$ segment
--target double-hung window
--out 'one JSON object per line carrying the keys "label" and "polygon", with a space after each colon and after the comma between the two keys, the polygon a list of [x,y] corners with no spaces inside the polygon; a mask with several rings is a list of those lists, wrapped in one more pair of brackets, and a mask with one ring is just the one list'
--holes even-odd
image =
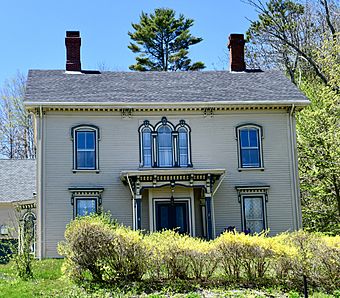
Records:
{"label": "double-hung window", "polygon": [[98,128],[91,126],[78,126],[72,130],[74,146],[74,170],[98,170]]}
{"label": "double-hung window", "polygon": [[239,168],[263,168],[262,147],[262,131],[261,127],[254,125],[245,125],[237,127],[237,134],[239,153]]}

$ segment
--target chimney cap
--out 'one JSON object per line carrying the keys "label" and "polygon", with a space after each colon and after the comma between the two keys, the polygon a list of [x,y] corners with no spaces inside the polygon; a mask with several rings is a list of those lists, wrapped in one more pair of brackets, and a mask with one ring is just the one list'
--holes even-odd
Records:
{"label": "chimney cap", "polygon": [[66,47],[66,71],[76,71],[80,72],[81,70],[80,51],[81,43],[80,32],[78,31],[66,31],[65,43]]}
{"label": "chimney cap", "polygon": [[80,37],[80,31],[66,31],[66,37]]}
{"label": "chimney cap", "polygon": [[235,34],[230,34],[229,37],[229,41],[228,46],[229,50],[231,46],[231,43],[235,43],[236,42],[241,43],[239,42],[244,43],[245,43],[244,36],[244,34],[239,34],[233,33]]}

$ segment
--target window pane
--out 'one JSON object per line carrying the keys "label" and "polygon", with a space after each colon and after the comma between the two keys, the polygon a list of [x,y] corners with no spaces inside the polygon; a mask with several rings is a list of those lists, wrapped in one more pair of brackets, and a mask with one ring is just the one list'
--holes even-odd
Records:
{"label": "window pane", "polygon": [[86,163],[86,158],[85,153],[87,152],[83,151],[78,151],[77,154],[77,168],[84,168]]}
{"label": "window pane", "polygon": [[250,147],[258,147],[258,130],[256,129],[250,129],[249,132]]}
{"label": "window pane", "polygon": [[159,166],[163,167],[161,166],[167,167],[172,166],[172,140],[171,131],[170,127],[166,126],[161,126],[158,131],[158,154],[159,154],[158,158]]}
{"label": "window pane", "polygon": [[151,133],[150,129],[144,129],[143,132],[143,146],[146,147],[151,147]]}
{"label": "window pane", "polygon": [[259,150],[257,149],[249,149],[251,150],[247,150],[249,151],[250,161],[249,165],[254,167],[258,167],[260,166],[259,159]]}
{"label": "window pane", "polygon": [[244,167],[251,166],[251,164],[250,153],[248,149],[242,149],[241,152],[241,156],[242,166]]}
{"label": "window pane", "polygon": [[77,211],[77,216],[82,216],[91,214],[96,212],[96,200],[94,199],[77,199],[77,207],[76,205]]}
{"label": "window pane", "polygon": [[95,132],[86,132],[86,149],[94,149],[95,147]]}
{"label": "window pane", "polygon": [[77,148],[79,149],[83,149],[87,148],[85,146],[85,138],[86,132],[80,132],[80,131],[76,133],[77,144]]}
{"label": "window pane", "polygon": [[241,148],[245,147],[249,147],[248,129],[242,129],[240,132],[240,138],[241,144]]}
{"label": "window pane", "polygon": [[85,154],[85,162],[84,167],[89,168],[95,168],[95,152],[93,151],[86,151]]}
{"label": "window pane", "polygon": [[264,224],[263,203],[263,198],[261,197],[244,197],[244,212],[246,228],[248,230],[252,233],[259,233],[263,231],[264,229]]}

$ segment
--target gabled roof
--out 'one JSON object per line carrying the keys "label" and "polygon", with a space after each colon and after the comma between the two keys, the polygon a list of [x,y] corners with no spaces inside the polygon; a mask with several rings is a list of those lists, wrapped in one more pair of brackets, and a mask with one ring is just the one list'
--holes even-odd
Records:
{"label": "gabled roof", "polygon": [[4,159],[0,159],[0,202],[12,202],[16,201],[29,200],[33,198],[33,193],[36,192],[35,177],[36,179],[36,164],[35,160],[22,160]]}
{"label": "gabled roof", "polygon": [[248,71],[244,72],[210,71],[166,72],[97,72],[67,73],[63,70],[29,70],[25,100],[27,106],[42,104],[50,105],[54,103],[67,105],[74,104],[122,104],[152,104],[163,103],[186,104],[204,103],[249,104],[289,104],[305,105],[309,103],[308,99],[279,71]]}

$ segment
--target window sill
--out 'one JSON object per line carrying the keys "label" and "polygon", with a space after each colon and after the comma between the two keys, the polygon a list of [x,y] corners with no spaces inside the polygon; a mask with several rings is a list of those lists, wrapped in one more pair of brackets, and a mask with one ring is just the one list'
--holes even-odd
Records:
{"label": "window sill", "polygon": [[94,173],[98,174],[101,172],[97,169],[95,170],[85,169],[81,170],[83,169],[73,169],[72,171],[74,174],[79,172],[80,173]]}
{"label": "window sill", "polygon": [[266,169],[263,167],[260,167],[256,168],[238,168],[239,173],[240,172],[245,171],[263,171]]}

